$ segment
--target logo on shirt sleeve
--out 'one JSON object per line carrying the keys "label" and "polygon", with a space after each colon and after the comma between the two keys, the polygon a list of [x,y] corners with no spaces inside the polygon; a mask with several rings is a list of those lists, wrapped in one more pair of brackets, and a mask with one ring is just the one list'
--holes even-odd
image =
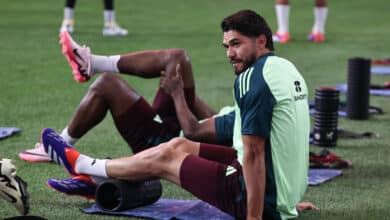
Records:
{"label": "logo on shirt sleeve", "polygon": [[[301,93],[302,92],[301,83],[300,81],[294,81],[295,90],[297,93]],[[306,94],[302,94],[294,96],[294,100],[296,101],[300,100],[304,100],[306,98]]]}
{"label": "logo on shirt sleeve", "polygon": [[300,90],[302,90],[300,86],[300,82],[299,81],[295,81],[294,83],[296,92],[298,92],[298,93],[302,91]]}

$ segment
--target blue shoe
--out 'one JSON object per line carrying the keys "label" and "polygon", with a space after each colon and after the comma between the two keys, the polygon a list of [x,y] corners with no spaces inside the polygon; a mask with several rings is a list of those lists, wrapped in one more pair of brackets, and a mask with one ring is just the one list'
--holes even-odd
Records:
{"label": "blue shoe", "polygon": [[75,195],[84,197],[88,199],[95,199],[96,185],[97,184],[93,183],[90,177],[85,175],[79,175],[72,178],[66,179],[50,179],[47,181],[47,185],[51,188],[61,193],[63,193],[67,195]]}
{"label": "blue shoe", "polygon": [[55,162],[63,167],[69,174],[73,176],[78,175],[75,171],[75,165],[76,161],[80,154],[79,152],[74,149],[71,145],[65,142],[61,136],[56,133],[53,129],[49,128],[42,129],[41,138],[41,143],[43,143],[45,151],[50,157]]}

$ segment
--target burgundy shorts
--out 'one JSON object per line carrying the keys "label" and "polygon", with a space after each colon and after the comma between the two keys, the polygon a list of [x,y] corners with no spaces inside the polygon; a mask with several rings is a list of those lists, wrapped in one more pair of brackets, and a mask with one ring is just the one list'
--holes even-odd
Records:
{"label": "burgundy shorts", "polygon": [[[118,117],[114,118],[115,124],[121,135],[132,149],[134,154],[143,150],[157,145],[178,136],[180,131],[180,126],[176,114],[173,102],[170,96],[168,95],[160,89],[159,89],[156,95],[152,106],[143,99],[142,97],[133,104],[125,113]],[[194,101],[194,88],[189,89],[185,89],[186,100],[189,107],[192,108]],[[161,121],[156,119],[157,114],[160,117]]]}
{"label": "burgundy shorts", "polygon": [[180,169],[180,176],[181,186],[200,199],[239,219],[246,219],[246,193],[244,180],[242,171],[242,167],[237,160],[237,153],[233,148],[224,146],[201,143],[199,156],[190,155],[185,158]]}

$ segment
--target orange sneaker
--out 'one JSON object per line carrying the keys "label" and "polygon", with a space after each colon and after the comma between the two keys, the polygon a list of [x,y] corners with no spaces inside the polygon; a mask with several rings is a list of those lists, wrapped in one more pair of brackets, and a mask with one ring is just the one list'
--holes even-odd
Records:
{"label": "orange sneaker", "polygon": [[290,36],[289,32],[283,33],[283,34],[279,32],[276,32],[273,36],[273,38],[272,36],[274,42],[282,43],[286,43],[290,42]]}
{"label": "orange sneaker", "polygon": [[325,41],[325,37],[324,33],[320,32],[316,32],[316,33],[313,32],[309,34],[308,39],[309,41],[317,43],[321,43]]}
{"label": "orange sneaker", "polygon": [[60,32],[59,38],[60,36],[60,43],[62,46],[62,53],[66,58],[71,67],[73,72],[74,78],[77,82],[85,82],[89,80],[95,73],[91,67],[91,52],[89,47],[85,46],[81,46],[74,41],[68,32]]}
{"label": "orange sneaker", "polygon": [[62,137],[56,133],[52,128],[46,128],[42,130],[41,138],[41,142],[43,145],[46,153],[51,157],[53,161],[61,166],[72,176],[75,176],[79,174],[75,170],[76,159],[80,156],[80,153],[73,148],[70,144],[66,143]]}

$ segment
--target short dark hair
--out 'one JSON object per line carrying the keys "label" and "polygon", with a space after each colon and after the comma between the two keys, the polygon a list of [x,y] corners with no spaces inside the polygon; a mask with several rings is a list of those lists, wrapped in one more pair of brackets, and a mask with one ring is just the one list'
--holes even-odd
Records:
{"label": "short dark hair", "polygon": [[261,35],[261,34],[265,34],[267,41],[266,46],[269,50],[274,51],[272,36],[272,32],[264,18],[255,12],[251,10],[241,10],[223,19],[221,26],[223,33],[231,30],[236,31],[248,37],[257,37]]}

